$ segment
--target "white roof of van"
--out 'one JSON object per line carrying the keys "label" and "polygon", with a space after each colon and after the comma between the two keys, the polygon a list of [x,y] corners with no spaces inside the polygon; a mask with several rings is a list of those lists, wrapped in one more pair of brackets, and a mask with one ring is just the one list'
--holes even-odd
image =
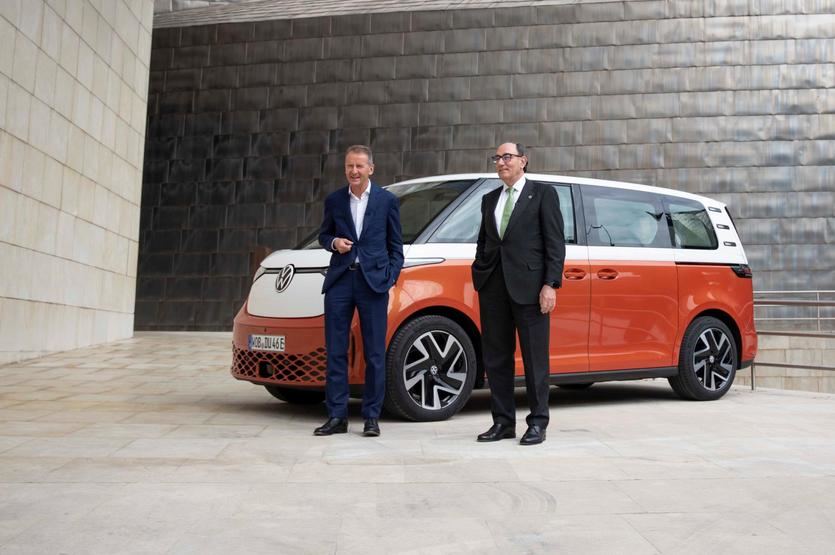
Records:
{"label": "white roof of van", "polygon": [[[696,200],[704,204],[708,204],[723,208],[727,205],[723,202],[704,196],[668,188],[624,182],[581,177],[534,173],[525,173],[526,178],[535,181],[543,181],[559,183],[568,183],[628,189],[675,196]],[[408,184],[436,181],[489,179],[498,179],[496,173],[468,173],[439,175],[417,178],[391,184],[393,185]]]}

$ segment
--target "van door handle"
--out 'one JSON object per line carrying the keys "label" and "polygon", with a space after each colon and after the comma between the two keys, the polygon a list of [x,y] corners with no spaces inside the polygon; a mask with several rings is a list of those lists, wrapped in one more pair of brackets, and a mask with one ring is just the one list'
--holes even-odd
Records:
{"label": "van door handle", "polygon": [[613,269],[605,268],[607,269],[602,269],[597,272],[598,278],[605,280],[611,280],[615,279],[618,275],[617,271]]}
{"label": "van door handle", "polygon": [[564,271],[564,278],[571,280],[579,280],[583,279],[586,275],[585,271],[579,268],[572,268]]}

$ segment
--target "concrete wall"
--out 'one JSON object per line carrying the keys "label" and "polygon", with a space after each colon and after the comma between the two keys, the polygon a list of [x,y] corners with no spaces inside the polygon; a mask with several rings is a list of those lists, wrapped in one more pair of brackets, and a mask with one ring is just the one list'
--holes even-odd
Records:
{"label": "concrete wall", "polygon": [[[229,329],[235,311],[245,297],[253,264],[264,251],[291,246],[319,224],[322,198],[342,182],[342,150],[351,143],[370,143],[375,149],[379,182],[438,173],[492,170],[487,158],[499,141],[516,140],[531,146],[533,170],[640,182],[705,194],[729,203],[749,254],[757,289],[831,289],[835,279],[835,42],[835,2],[827,0],[728,1],[636,1],[516,5],[512,8],[372,13],[185,26],[192,11],[164,15],[169,25],[179,17],[181,27],[155,28],[152,54],[136,326],[148,329]],[[280,3],[262,3],[257,13],[280,9]]]}
{"label": "concrete wall", "polygon": [[0,0],[0,263],[0,363],[132,336],[133,330],[138,231],[153,3],[149,0]]}
{"label": "concrete wall", "polygon": [[[756,363],[804,365],[835,368],[835,338],[819,338],[759,335],[759,350]],[[797,369],[777,366],[769,367],[755,365],[756,387],[835,393],[835,370],[819,370]],[[740,385],[750,385],[750,369],[744,369],[738,373],[735,384]]]}

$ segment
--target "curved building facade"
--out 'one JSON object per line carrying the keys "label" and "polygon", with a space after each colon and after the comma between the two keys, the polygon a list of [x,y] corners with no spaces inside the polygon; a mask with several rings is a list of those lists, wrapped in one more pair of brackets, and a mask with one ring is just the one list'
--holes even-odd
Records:
{"label": "curved building facade", "polygon": [[486,2],[401,2],[397,11],[364,13],[379,3],[348,0],[334,13],[325,2],[254,2],[157,14],[153,36],[143,187],[136,313],[137,329],[227,329],[247,293],[253,269],[267,251],[291,246],[318,227],[324,196],[342,184],[342,153],[348,144],[367,143],[374,148],[378,183],[438,173],[490,170],[488,157],[499,142],[516,141],[529,146],[533,171],[632,181],[704,194],[729,203],[746,247],[758,290],[833,289],[835,278],[835,2],[814,0],[728,1],[514,2],[500,8],[479,7]]}
{"label": "curved building facade", "polygon": [[154,6],[150,3],[128,0],[0,1],[0,37],[4,46],[0,55],[0,366],[53,353],[129,338],[133,333],[146,106]]}

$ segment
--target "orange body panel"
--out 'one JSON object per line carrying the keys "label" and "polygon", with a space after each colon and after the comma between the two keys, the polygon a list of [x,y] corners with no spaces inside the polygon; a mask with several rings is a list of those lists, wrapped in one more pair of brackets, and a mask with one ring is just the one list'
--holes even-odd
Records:
{"label": "orange body panel", "polygon": [[664,367],[673,365],[673,346],[678,332],[677,309],[677,288],[676,265],[672,262],[642,262],[617,260],[619,261],[590,261],[592,295],[589,341],[590,371],[597,371]]}
{"label": "orange body panel", "polygon": [[[281,319],[260,317],[248,314],[246,302],[234,319],[233,334],[233,361],[231,372],[235,378],[265,384],[288,385],[299,387],[323,387],[325,371],[324,326],[324,317],[302,318],[285,318]],[[248,339],[251,334],[282,335],[286,337],[286,353],[271,353],[248,350]],[[266,364],[273,368],[287,370],[270,375],[263,375],[261,366]]]}
{"label": "orange body panel", "polygon": [[395,287],[392,291],[393,301],[390,306],[388,324],[387,341],[391,339],[394,332],[408,319],[414,314],[430,307],[442,307],[454,309],[466,315],[476,326],[480,326],[477,294],[473,287],[471,277],[471,262],[463,260],[452,260],[442,263],[406,268],[402,272]]}
{"label": "orange body panel", "polygon": [[253,316],[247,312],[247,304],[245,303],[234,320],[233,337],[233,342],[237,348],[247,348],[249,334],[267,334],[272,335],[291,334],[293,338],[293,343],[288,352],[301,353],[312,351],[324,345],[324,316],[309,318],[285,318],[281,319]]}
{"label": "orange body panel", "polygon": [[[557,290],[557,300],[555,310],[551,313],[550,332],[550,366],[552,374],[582,372],[589,371],[589,317],[591,294],[591,278],[590,269],[587,261],[566,260],[561,288]],[[521,355],[517,350],[517,375],[524,375]]]}
{"label": "orange body panel", "polygon": [[[751,280],[738,278],[729,267],[720,265],[677,265],[673,262],[587,261],[567,260],[565,266],[563,286],[557,293],[557,307],[551,317],[551,374],[676,366],[682,337],[689,323],[699,314],[712,310],[728,314],[739,329],[741,339],[740,354],[742,361],[752,360],[756,354],[757,342],[754,324]],[[235,358],[231,373],[237,378],[259,383],[301,387],[322,387],[324,383],[324,316],[309,318],[267,318],[249,315],[246,303],[235,317],[233,338]],[[469,260],[452,260],[442,263],[404,269],[397,284],[390,292],[387,345],[398,328],[417,313],[439,307],[458,311],[480,328],[478,296],[472,285]],[[312,379],[301,382],[297,376],[285,374],[264,375],[252,370],[252,364],[276,364],[276,356],[289,358],[294,368],[303,362]],[[252,334],[285,335],[286,353],[279,355],[248,351],[248,337]],[[353,347],[348,382],[356,385],[364,382],[363,351],[357,316],[351,329]],[[524,375],[521,356],[517,350],[516,374]],[[249,359],[239,360],[244,353]]]}
{"label": "orange body panel", "polygon": [[[415,313],[435,307],[451,308],[462,313],[480,329],[480,315],[477,292],[473,288],[471,277],[471,261],[454,260],[440,264],[416,267],[405,270],[398,283],[400,302],[395,304],[389,314],[389,339],[398,328]],[[574,276],[585,273],[583,277],[564,281],[563,287],[559,290],[557,306],[551,317],[551,373],[580,372],[588,370],[588,350],[589,301],[590,289],[588,275],[588,265],[584,262],[569,261],[566,266],[578,271]],[[516,375],[524,375],[524,370],[520,353],[517,348],[516,361]]]}
{"label": "orange body panel", "polygon": [[752,361],[756,354],[758,345],[754,319],[753,288],[752,280],[737,277],[731,268],[725,265],[705,265],[690,264],[677,266],[681,293],[678,303],[678,315],[680,332],[674,344],[674,360],[677,364],[682,337],[688,325],[699,315],[708,311],[719,311],[730,315],[739,331],[741,344],[739,350],[741,361]]}
{"label": "orange body panel", "polygon": [[[231,371],[236,378],[266,384],[300,387],[315,385],[320,387],[324,385],[325,360],[312,354],[324,349],[324,315],[310,318],[276,318],[255,316],[247,312],[246,302],[234,319],[233,340],[235,355]],[[411,279],[412,273],[425,267],[404,270],[396,286],[390,290],[389,307],[389,318],[386,336],[386,345],[390,342],[394,333],[407,316],[421,309],[421,304],[413,301],[408,291],[421,292],[424,298],[434,298],[433,306],[451,306],[463,310],[469,308],[459,300],[463,298],[459,290],[465,281],[454,277],[450,280],[438,279],[433,283],[427,280],[422,281],[419,273],[416,280]],[[245,350],[256,363],[274,364],[276,354],[248,350],[248,339],[251,334],[282,335],[286,338],[286,350],[283,356],[297,358],[306,357],[319,363],[314,372],[318,378],[310,383],[300,383],[296,380],[290,380],[254,375],[244,367],[249,360],[242,360],[237,351]],[[358,385],[364,383],[363,347],[358,318],[355,314],[351,327],[351,350],[349,358],[348,380],[350,384]],[[402,287],[406,275],[410,276],[411,287]],[[446,297],[436,298],[444,288],[446,284]],[[469,276],[469,264],[467,264],[467,276]],[[454,276],[453,272],[442,276]]]}

